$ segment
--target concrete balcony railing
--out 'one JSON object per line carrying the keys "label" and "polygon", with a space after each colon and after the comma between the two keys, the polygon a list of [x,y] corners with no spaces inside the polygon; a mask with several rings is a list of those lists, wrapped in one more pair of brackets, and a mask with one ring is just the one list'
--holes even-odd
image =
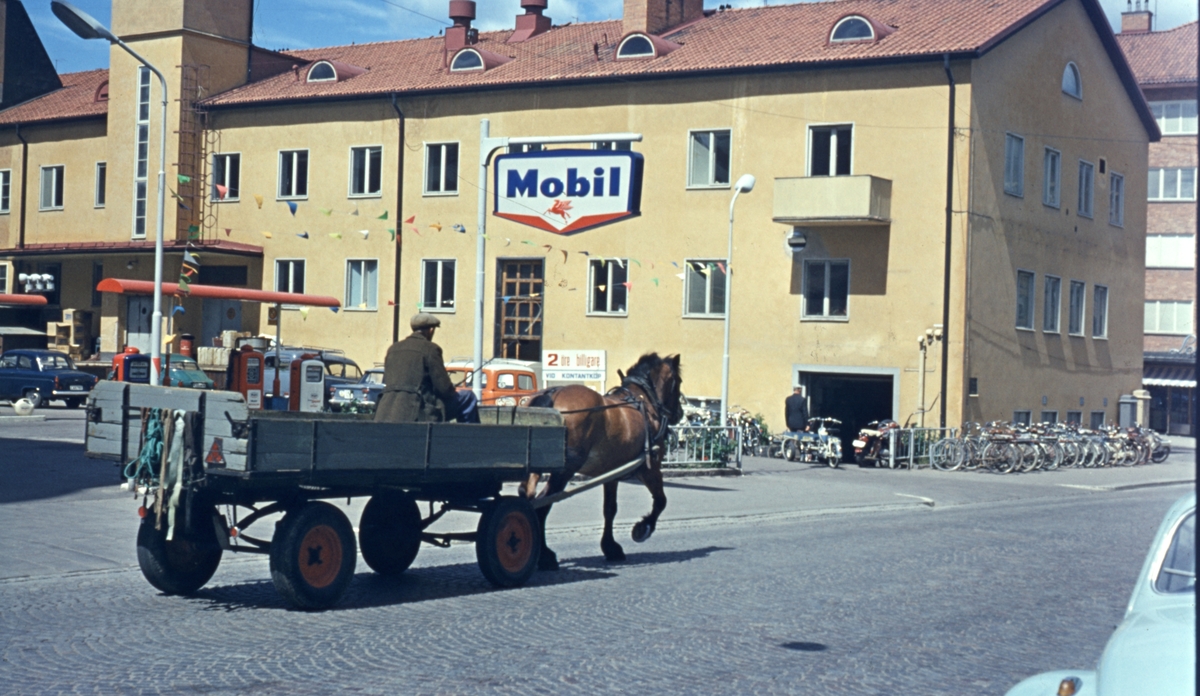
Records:
{"label": "concrete balcony railing", "polygon": [[819,226],[890,225],[890,205],[892,181],[868,175],[853,176],[831,176],[775,178],[773,218],[774,222],[807,227]]}

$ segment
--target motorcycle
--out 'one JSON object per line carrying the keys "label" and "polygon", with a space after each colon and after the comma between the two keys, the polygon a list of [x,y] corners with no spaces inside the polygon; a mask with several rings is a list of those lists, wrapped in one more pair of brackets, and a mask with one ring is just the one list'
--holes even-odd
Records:
{"label": "motorcycle", "polygon": [[832,418],[809,418],[807,431],[790,431],[782,435],[782,456],[789,461],[795,462],[800,461],[822,461],[832,468],[837,468],[841,462],[842,454],[841,443],[837,436],[838,427],[842,422]]}
{"label": "motorcycle", "polygon": [[890,418],[876,421],[872,421],[859,431],[858,436],[853,442],[856,463],[861,467],[872,466],[879,466],[880,461],[890,461],[890,453],[888,449],[888,433],[900,427],[898,423]]}

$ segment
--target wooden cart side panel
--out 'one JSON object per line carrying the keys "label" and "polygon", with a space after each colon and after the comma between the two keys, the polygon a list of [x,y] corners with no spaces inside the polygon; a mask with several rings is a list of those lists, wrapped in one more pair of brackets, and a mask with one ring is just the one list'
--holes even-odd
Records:
{"label": "wooden cart side panel", "polygon": [[[241,394],[236,392],[208,391],[205,395],[205,417],[203,451],[202,456],[206,463],[206,468],[225,468],[237,471],[246,471],[248,443],[246,432],[249,411]],[[234,437],[235,425],[242,437]],[[225,465],[216,464],[222,460]],[[214,463],[207,462],[211,458]],[[216,456],[219,451],[220,457]]]}
{"label": "wooden cart side panel", "polygon": [[431,427],[429,454],[429,471],[453,469],[526,469],[529,445],[529,428],[520,426],[476,426],[452,424],[436,424]]}
{"label": "wooden cart side panel", "polygon": [[530,427],[530,471],[538,473],[551,473],[563,471],[565,467],[566,447],[566,429],[561,427]]}
{"label": "wooden cart side panel", "polygon": [[318,422],[316,426],[317,438],[314,470],[397,470],[424,471],[426,464],[426,446],[429,426],[424,424],[399,424],[360,421],[356,422]]}
{"label": "wooden cart side panel", "polygon": [[206,392],[193,389],[158,387],[139,384],[128,384],[130,407],[138,409],[143,408],[150,408],[192,411],[199,411],[200,397]]}
{"label": "wooden cart side panel", "polygon": [[129,408],[128,427],[123,429],[123,412],[128,384],[112,382],[101,381],[89,396],[88,409],[98,417],[98,421],[88,421],[86,429],[86,450],[88,454],[99,458],[121,460],[124,453],[126,460],[138,457],[141,434],[141,424],[140,409]]}
{"label": "wooden cart side panel", "polygon": [[256,419],[253,423],[254,454],[251,461],[247,462],[247,470],[266,472],[291,471],[308,471],[312,469],[313,425],[312,421]]}

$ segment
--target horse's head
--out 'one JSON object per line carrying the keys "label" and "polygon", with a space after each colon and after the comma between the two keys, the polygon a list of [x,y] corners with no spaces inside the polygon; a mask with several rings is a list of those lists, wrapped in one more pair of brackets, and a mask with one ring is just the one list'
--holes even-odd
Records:
{"label": "horse's head", "polygon": [[651,385],[669,423],[675,425],[684,417],[681,401],[681,392],[680,355],[661,357],[656,353],[649,353],[642,356],[639,360],[628,372],[628,377],[644,381]]}

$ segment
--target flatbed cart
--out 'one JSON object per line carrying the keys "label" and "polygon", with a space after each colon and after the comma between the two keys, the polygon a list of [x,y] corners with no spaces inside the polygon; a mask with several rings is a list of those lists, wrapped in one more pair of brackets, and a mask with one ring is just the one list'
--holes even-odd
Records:
{"label": "flatbed cart", "polygon": [[[224,552],[268,554],[273,583],[284,599],[297,608],[322,610],[337,603],[353,578],[358,549],[371,569],[383,575],[399,575],[411,565],[422,543],[445,547],[453,541],[474,541],[481,573],[497,587],[521,586],[536,569],[543,531],[531,501],[501,494],[502,484],[525,480],[530,473],[562,474],[565,463],[565,429],[557,410],[502,407],[481,408],[482,425],[442,423],[380,424],[360,415],[248,411],[240,394],[101,381],[88,399],[86,449],[88,457],[117,461],[134,480],[142,518],[137,537],[139,566],[149,583],[166,594],[194,594],[213,576]],[[475,532],[432,533],[427,528],[449,511],[476,512],[481,516]],[[357,538],[346,514],[324,500],[369,496],[361,516]],[[254,523],[277,512],[284,515],[269,541],[248,534]],[[429,501],[429,514],[423,515],[417,501]],[[152,447],[164,441],[161,456]]]}

